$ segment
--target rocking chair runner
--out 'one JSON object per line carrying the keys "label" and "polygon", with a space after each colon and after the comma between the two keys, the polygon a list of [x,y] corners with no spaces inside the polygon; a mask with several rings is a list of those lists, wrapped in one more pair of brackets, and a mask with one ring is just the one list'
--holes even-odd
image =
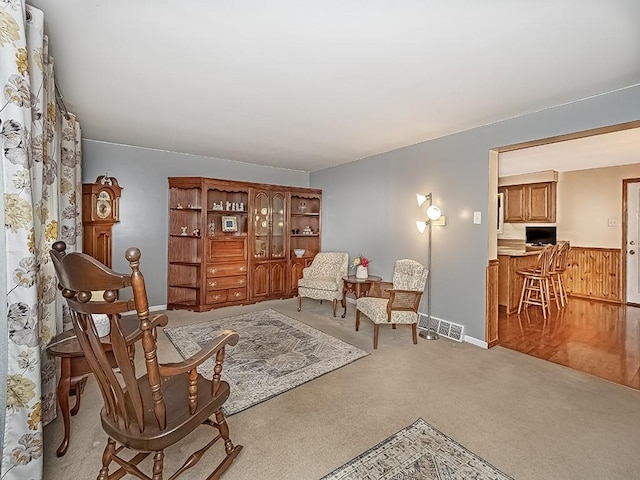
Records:
{"label": "rocking chair runner", "polygon": [[[102,466],[97,480],[112,480],[121,478],[127,473],[146,480],[163,480],[164,449],[181,440],[202,424],[214,427],[217,431],[215,436],[201,449],[193,453],[168,480],[173,480],[198,462],[207,450],[219,440],[223,440],[226,456],[207,479],[218,479],[242,449],[242,445],[234,445],[229,437],[229,429],[221,409],[230,394],[228,382],[220,380],[226,345],[237,345],[238,333],[225,330],[191,358],[177,363],[159,364],[156,353],[155,327],[165,327],[168,321],[166,315],[149,315],[148,303],[143,275],[139,269],[140,251],[136,248],[127,249],[125,256],[133,272],[129,275],[116,273],[86,254],[78,253],[65,253],[66,245],[62,242],[55,242],[51,254],[61,289],[70,309],[75,333],[100,388],[104,402],[101,418],[103,428],[109,437],[102,458]],[[118,379],[102,346],[92,316],[94,314],[107,314],[110,319],[110,340],[122,381]],[[142,345],[147,373],[137,378],[128,348],[139,341]],[[138,330],[125,337],[119,322],[121,313],[136,310],[140,324]],[[215,357],[214,375],[211,381],[198,374],[196,368],[210,357]],[[152,476],[146,475],[136,466],[152,452],[154,456]],[[130,461],[118,455],[124,448],[139,452]],[[91,301],[92,291],[104,291],[103,301]],[[121,468],[109,474],[110,462],[116,462]],[[126,290],[132,290],[133,299],[122,299]],[[215,414],[215,421],[208,418]]]}

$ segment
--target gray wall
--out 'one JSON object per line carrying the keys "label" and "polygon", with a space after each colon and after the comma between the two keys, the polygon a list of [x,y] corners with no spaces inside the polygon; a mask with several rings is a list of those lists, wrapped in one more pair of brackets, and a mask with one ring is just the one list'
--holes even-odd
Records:
{"label": "gray wall", "polygon": [[[487,225],[489,168],[488,153],[491,148],[640,119],[640,85],[630,88],[463,132],[310,174],[310,186],[323,189],[323,249],[348,251],[351,257],[362,252],[371,259],[370,272],[390,281],[394,262],[398,258],[411,258],[427,263],[427,238],[416,230],[414,221],[426,218],[416,205],[415,194],[433,192],[434,200],[447,218],[446,227],[433,227],[432,272],[432,316],[466,325],[466,334],[479,339],[485,339],[485,270],[488,260],[488,232]],[[473,224],[473,210],[482,212],[482,225]],[[427,311],[423,300],[422,311]]]}
{"label": "gray wall", "polygon": [[128,272],[129,268],[124,257],[125,250],[133,245],[139,247],[142,253],[141,268],[146,279],[150,305],[166,305],[168,200],[168,176],[199,176],[305,187],[309,187],[309,174],[305,172],[250,164],[219,159],[88,140],[83,140],[83,183],[90,183],[108,170],[123,189],[120,205],[120,223],[113,226],[113,267],[115,271]]}

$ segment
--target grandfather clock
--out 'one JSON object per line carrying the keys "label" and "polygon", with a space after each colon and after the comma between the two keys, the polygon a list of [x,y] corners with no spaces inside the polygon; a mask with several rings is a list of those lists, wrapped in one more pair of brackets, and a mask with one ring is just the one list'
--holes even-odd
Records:
{"label": "grandfather clock", "polygon": [[112,225],[119,222],[119,200],[122,189],[114,177],[102,175],[98,177],[94,183],[82,184],[82,216],[84,233],[83,234],[83,251],[108,267],[112,268]]}

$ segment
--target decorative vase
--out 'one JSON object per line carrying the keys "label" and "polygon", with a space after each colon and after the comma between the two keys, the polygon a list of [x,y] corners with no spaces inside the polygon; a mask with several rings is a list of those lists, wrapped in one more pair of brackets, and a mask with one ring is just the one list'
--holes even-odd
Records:
{"label": "decorative vase", "polygon": [[364,279],[368,278],[368,268],[361,265],[356,266],[356,278],[360,279]]}

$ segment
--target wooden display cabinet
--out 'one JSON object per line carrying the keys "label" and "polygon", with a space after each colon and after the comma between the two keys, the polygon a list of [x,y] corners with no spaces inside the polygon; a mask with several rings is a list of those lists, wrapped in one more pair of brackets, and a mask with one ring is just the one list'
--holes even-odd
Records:
{"label": "wooden display cabinet", "polygon": [[251,301],[257,301],[272,298],[282,298],[286,293],[286,255],[288,240],[285,229],[287,225],[286,210],[286,191],[262,187],[251,189],[251,216],[250,237],[252,241],[250,269],[251,273]]}
{"label": "wooden display cabinet", "polygon": [[[297,281],[302,275],[302,268],[309,265],[320,248],[320,222],[321,190],[222,180],[202,177],[170,177],[169,182],[169,219],[167,308],[172,309],[182,308],[202,311],[224,306],[255,302],[272,298],[290,297],[297,293]],[[292,251],[298,248],[306,249],[303,258],[297,258]]]}

